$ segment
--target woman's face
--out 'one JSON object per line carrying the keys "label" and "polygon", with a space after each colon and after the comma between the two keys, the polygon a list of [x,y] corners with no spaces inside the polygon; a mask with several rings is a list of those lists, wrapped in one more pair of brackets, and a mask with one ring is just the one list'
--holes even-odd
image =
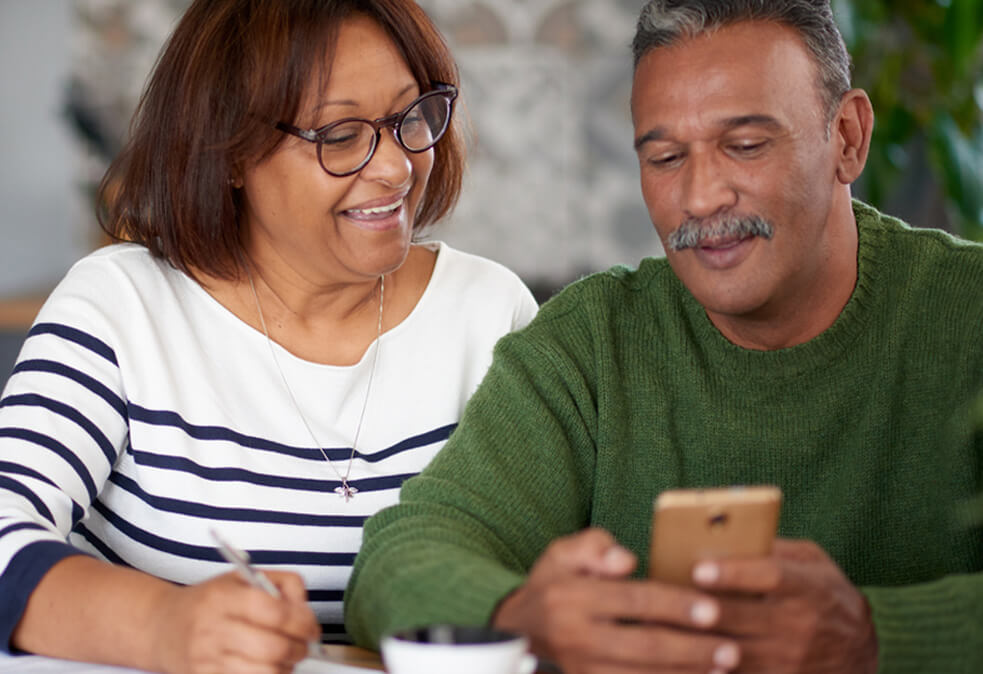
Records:
{"label": "woman's face", "polygon": [[[288,134],[275,153],[243,172],[244,218],[250,255],[262,264],[282,264],[316,286],[372,280],[401,266],[410,248],[414,215],[425,190],[434,160],[433,149],[417,154],[406,152],[395,139],[391,128],[383,129],[373,158],[359,173],[341,178],[327,174],[318,163],[316,144]],[[325,66],[329,76],[323,90],[307,91],[298,120],[281,120],[304,129],[321,127],[342,118],[355,117],[373,120],[400,112],[422,92],[396,46],[379,25],[364,15],[354,15],[341,24],[333,60]],[[319,79],[312,75],[312,89]]]}

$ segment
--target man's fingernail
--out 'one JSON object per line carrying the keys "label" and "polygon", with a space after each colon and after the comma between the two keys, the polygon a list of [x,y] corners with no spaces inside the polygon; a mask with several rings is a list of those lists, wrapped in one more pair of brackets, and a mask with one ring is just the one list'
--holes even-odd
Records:
{"label": "man's fingernail", "polygon": [[723,644],[714,651],[713,660],[715,665],[729,669],[736,667],[739,661],[739,651],[735,644]]}
{"label": "man's fingernail", "polygon": [[700,626],[709,626],[716,622],[718,615],[718,610],[715,604],[709,601],[701,600],[694,603],[691,609],[691,620],[696,624]]}
{"label": "man's fingernail", "polygon": [[618,545],[607,550],[604,557],[605,564],[613,564],[617,566],[623,565],[631,560],[631,553]]}
{"label": "man's fingernail", "polygon": [[693,570],[693,578],[695,582],[701,585],[712,585],[718,581],[720,574],[719,566],[711,562],[702,562],[695,566]]}

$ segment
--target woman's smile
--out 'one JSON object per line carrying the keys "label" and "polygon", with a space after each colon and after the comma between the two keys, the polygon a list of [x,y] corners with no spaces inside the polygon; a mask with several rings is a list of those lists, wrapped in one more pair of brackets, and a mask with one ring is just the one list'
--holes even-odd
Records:
{"label": "woman's smile", "polygon": [[405,196],[400,196],[395,199],[388,198],[380,202],[371,202],[360,207],[352,208],[343,211],[339,214],[350,221],[357,227],[376,231],[380,231],[397,228],[406,222],[407,216],[405,205]]}

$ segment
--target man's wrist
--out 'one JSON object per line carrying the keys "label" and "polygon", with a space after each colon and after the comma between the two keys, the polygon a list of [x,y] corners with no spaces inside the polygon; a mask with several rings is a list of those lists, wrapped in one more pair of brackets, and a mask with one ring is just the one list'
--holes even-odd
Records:
{"label": "man's wrist", "polygon": [[877,631],[872,619],[872,611],[869,603],[865,597],[863,597],[864,609],[864,633],[859,646],[859,660],[860,666],[857,670],[868,674],[877,674],[879,666]]}
{"label": "man's wrist", "polygon": [[491,613],[488,623],[491,627],[507,631],[517,631],[518,626],[514,615],[516,599],[518,594],[524,586],[520,585],[502,597]]}

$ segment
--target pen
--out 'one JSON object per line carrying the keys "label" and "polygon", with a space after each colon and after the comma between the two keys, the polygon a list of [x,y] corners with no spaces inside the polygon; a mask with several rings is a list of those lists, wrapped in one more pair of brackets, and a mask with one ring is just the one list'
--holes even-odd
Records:
{"label": "pen", "polygon": [[[241,577],[253,586],[262,589],[270,595],[278,599],[282,596],[279,590],[265,574],[251,565],[248,553],[237,548],[222,538],[215,530],[211,528],[210,532],[222,557],[228,562],[234,565]],[[309,657],[318,658],[323,658],[324,654],[319,641],[312,641],[307,644]]]}
{"label": "pen", "polygon": [[262,571],[256,569],[250,565],[250,558],[248,553],[235,547],[222,538],[215,530],[211,528],[210,533],[217,546],[220,553],[225,560],[234,565],[241,577],[251,585],[261,589],[277,599],[281,598],[281,594],[277,588]]}

